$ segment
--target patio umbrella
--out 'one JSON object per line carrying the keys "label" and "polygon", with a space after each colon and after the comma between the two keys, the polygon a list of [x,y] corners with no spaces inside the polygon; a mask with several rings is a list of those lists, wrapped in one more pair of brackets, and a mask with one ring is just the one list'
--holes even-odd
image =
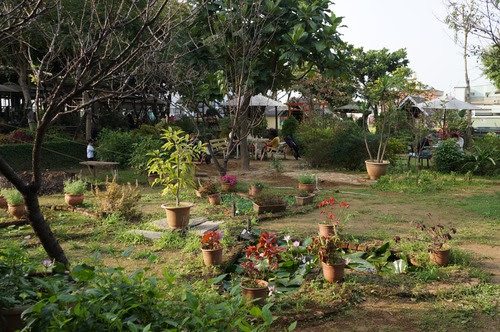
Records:
{"label": "patio umbrella", "polygon": [[445,127],[446,115],[446,110],[479,110],[483,108],[477,106],[457,99],[452,97],[446,97],[442,99],[438,98],[425,102],[420,103],[415,106],[426,111],[426,115],[430,115],[434,111],[440,110],[444,110],[443,127]]}
{"label": "patio umbrella", "polygon": [[[288,107],[285,104],[267,97],[262,95],[263,94],[257,94],[259,95],[252,96],[250,102],[249,106],[252,107],[275,107],[275,114],[276,130],[278,127],[278,107]],[[228,100],[225,104],[225,105],[230,106],[235,106],[239,103],[237,98],[234,99]],[[240,97],[240,103],[244,100]]]}

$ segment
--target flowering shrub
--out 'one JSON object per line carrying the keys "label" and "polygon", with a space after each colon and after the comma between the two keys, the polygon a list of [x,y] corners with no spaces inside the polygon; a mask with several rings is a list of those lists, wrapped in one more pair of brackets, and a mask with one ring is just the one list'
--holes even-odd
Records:
{"label": "flowering shrub", "polygon": [[280,252],[286,250],[283,248],[278,246],[277,238],[275,233],[271,233],[263,232],[256,246],[249,246],[244,252],[248,260],[241,264],[241,266],[244,270],[251,284],[257,284],[257,280],[261,279],[265,281],[270,271],[278,269],[279,264]]}
{"label": "flowering shrub", "polygon": [[209,231],[205,232],[201,240],[202,245],[202,249],[212,250],[214,249],[218,249],[222,247],[222,245],[220,241],[223,237],[223,233],[219,230],[215,231]]}
{"label": "flowering shrub", "polygon": [[232,185],[237,183],[237,177],[235,175],[231,175],[227,174],[225,175],[220,177],[220,182]]}
{"label": "flowering shrub", "polygon": [[341,224],[347,222],[351,215],[347,211],[351,205],[342,201],[338,205],[333,197],[331,197],[319,203],[318,206],[321,210],[320,215],[323,216],[323,223],[327,224],[331,223],[334,227],[334,232],[337,237],[340,230]]}

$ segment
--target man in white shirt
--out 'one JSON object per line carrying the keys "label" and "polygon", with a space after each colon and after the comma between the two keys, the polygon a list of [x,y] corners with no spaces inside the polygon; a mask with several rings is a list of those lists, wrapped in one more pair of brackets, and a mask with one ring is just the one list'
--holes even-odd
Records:
{"label": "man in white shirt", "polygon": [[460,147],[461,151],[463,151],[464,143],[464,139],[461,137],[459,132],[456,132],[452,134],[452,138],[456,138],[456,144]]}
{"label": "man in white shirt", "polygon": [[95,156],[94,151],[95,151],[93,145],[93,140],[89,138],[86,152],[87,154],[87,160],[91,161],[95,160]]}

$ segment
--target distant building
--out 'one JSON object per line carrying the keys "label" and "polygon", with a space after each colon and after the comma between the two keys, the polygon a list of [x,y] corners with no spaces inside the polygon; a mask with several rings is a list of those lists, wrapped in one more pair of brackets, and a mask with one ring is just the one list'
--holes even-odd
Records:
{"label": "distant building", "polygon": [[[480,132],[500,132],[500,90],[496,89],[493,84],[483,84],[485,85],[471,86],[470,93],[470,100],[469,102],[482,108],[481,110],[472,111],[472,120],[475,131]],[[465,99],[465,87],[454,87],[454,92],[455,98],[464,101]]]}

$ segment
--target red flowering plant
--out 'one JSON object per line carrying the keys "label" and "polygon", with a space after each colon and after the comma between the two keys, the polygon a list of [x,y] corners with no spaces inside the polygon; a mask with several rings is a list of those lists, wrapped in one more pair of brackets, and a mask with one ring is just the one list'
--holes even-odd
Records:
{"label": "red flowering plant", "polygon": [[334,197],[331,197],[319,203],[318,206],[321,210],[320,214],[323,218],[322,223],[327,224],[332,224],[334,227],[334,232],[337,237],[340,232],[340,228],[342,224],[348,221],[350,217],[348,211],[350,204],[343,202],[343,201],[339,203],[335,201]]}
{"label": "red flowering plant", "polygon": [[220,177],[220,183],[224,183],[232,185],[237,183],[237,177],[235,175],[231,175],[227,174],[225,175]]}
{"label": "red flowering plant", "polygon": [[243,269],[247,276],[247,282],[250,287],[254,286],[258,286],[257,280],[264,280],[268,278],[270,272],[277,269],[279,265],[280,256],[280,252],[286,250],[285,248],[279,246],[276,234],[274,233],[263,232],[260,237],[256,246],[250,246],[244,251],[246,256],[247,260],[240,265]]}
{"label": "red flowering plant", "polygon": [[318,256],[319,260],[324,263],[329,265],[340,264],[344,262],[344,260],[341,256],[342,251],[339,245],[340,243],[339,238],[335,236],[328,237],[317,237],[313,238],[312,243],[308,247],[308,251],[313,254]]}
{"label": "red flowering plant", "polygon": [[219,249],[222,248],[222,244],[219,242],[221,241],[223,237],[223,233],[219,230],[215,231],[206,231],[203,236],[201,240],[202,245],[202,249],[209,250]]}

